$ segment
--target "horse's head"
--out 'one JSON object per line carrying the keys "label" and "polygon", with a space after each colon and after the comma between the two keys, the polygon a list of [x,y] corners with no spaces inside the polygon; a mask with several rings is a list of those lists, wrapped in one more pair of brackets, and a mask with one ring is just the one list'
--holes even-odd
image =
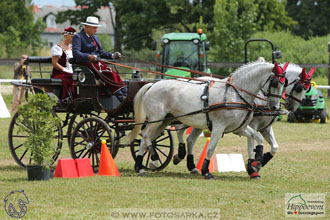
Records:
{"label": "horse's head", "polygon": [[266,95],[268,98],[268,105],[271,110],[276,110],[280,109],[280,100],[284,91],[284,89],[287,85],[286,72],[289,62],[288,62],[282,67],[281,67],[275,62],[273,70],[273,74],[269,79],[265,85],[268,89],[266,93]]}
{"label": "horse's head", "polygon": [[310,85],[313,74],[316,68],[312,68],[308,74],[305,69],[304,67],[299,75],[299,79],[294,80],[288,87],[286,92],[285,105],[288,111],[295,111],[298,107],[301,102],[301,101],[305,95],[305,93],[309,91],[311,85]]}

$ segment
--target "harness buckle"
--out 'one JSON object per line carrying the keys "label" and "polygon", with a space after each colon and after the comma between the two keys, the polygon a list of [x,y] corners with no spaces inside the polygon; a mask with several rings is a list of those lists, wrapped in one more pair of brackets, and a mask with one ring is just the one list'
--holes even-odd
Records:
{"label": "harness buckle", "polygon": [[210,111],[209,107],[205,107],[202,109],[202,113],[208,113]]}

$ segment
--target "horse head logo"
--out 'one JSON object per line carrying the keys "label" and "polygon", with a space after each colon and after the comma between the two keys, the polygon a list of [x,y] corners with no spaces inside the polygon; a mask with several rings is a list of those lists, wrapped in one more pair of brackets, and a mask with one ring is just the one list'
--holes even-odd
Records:
{"label": "horse head logo", "polygon": [[12,191],[6,196],[4,200],[5,206],[4,205],[6,213],[11,217],[17,218],[21,218],[25,215],[27,211],[27,206],[25,205],[29,203],[28,197],[25,195],[24,190],[20,191]]}
{"label": "horse head logo", "polygon": [[288,205],[290,202],[292,203],[300,205],[306,205],[306,201],[302,196],[301,194],[291,197],[288,201]]}

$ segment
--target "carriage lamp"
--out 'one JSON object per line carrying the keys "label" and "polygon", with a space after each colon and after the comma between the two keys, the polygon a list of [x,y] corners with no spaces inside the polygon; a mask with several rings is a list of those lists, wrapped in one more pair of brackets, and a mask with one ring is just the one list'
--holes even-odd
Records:
{"label": "carriage lamp", "polygon": [[85,74],[82,72],[80,72],[78,76],[78,79],[80,83],[81,83],[85,82],[86,78]]}

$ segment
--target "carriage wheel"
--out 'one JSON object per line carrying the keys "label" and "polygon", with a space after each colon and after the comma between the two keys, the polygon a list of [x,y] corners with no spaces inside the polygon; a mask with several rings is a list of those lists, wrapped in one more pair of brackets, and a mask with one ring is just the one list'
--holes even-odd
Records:
{"label": "carriage wheel", "polygon": [[92,113],[84,113],[80,114],[73,114],[70,118],[70,120],[68,124],[68,128],[66,134],[69,147],[70,145],[71,135],[73,131],[77,125],[80,121],[86,118],[93,117],[100,117],[96,114]]}
{"label": "carriage wheel", "polygon": [[111,130],[108,124],[103,120],[99,118],[94,117],[90,117],[82,120],[76,126],[71,136],[70,145],[70,150],[72,158],[90,158],[94,172],[98,172],[99,163],[100,161],[101,145],[101,141],[104,139],[111,154],[113,150],[113,135]]}
{"label": "carriage wheel", "polygon": [[[23,126],[26,127],[23,123],[19,123],[17,122],[18,114],[17,112],[13,117],[10,124],[8,135],[9,149],[13,157],[17,164],[24,168],[26,168],[26,164],[27,165],[31,164],[31,152],[29,152],[29,149],[24,146],[24,144],[29,136],[29,132],[22,133],[18,133],[18,129]],[[63,140],[62,129],[60,122],[57,126],[54,126],[54,130],[53,132],[54,134],[52,142],[53,145],[57,145],[57,153],[53,155],[53,159],[50,165],[51,165],[55,162],[58,157],[59,154],[62,147]],[[57,117],[55,113],[53,113],[53,118]]]}
{"label": "carriage wheel", "polygon": [[[159,171],[163,169],[168,165],[172,158],[173,154],[173,140],[171,132],[168,130],[166,130],[161,133],[159,137],[152,141],[152,145],[156,153],[158,154],[159,158],[158,163],[158,167],[154,170],[152,171]],[[131,147],[131,153],[134,159],[135,161],[139,150],[141,139],[136,139],[132,142]],[[151,160],[151,156],[149,152],[150,151],[148,151],[144,153],[143,157],[143,161],[142,165],[146,168],[148,168]]]}

